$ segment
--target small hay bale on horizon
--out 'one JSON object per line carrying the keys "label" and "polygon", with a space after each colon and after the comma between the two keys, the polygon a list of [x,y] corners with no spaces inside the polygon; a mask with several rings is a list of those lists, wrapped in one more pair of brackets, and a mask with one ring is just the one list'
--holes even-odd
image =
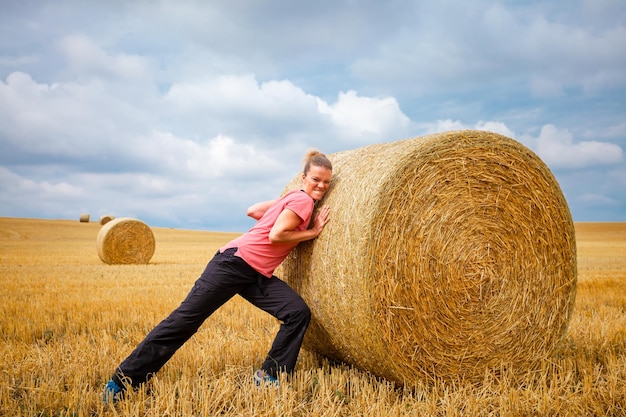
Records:
{"label": "small hay bale on horizon", "polygon": [[[547,166],[530,150],[514,140],[494,133],[469,130],[442,133],[395,142],[373,145],[328,155],[333,164],[333,181],[322,203],[331,206],[331,220],[317,239],[300,243],[275,273],[287,282],[307,301],[313,316],[302,347],[327,357],[344,362],[402,385],[415,385],[421,378],[481,380],[487,371],[509,369],[521,373],[538,367],[552,354],[564,336],[573,311],[577,278],[575,233],[570,211],[559,185]],[[284,191],[300,187],[300,174],[296,176]]]}
{"label": "small hay bale on horizon", "polygon": [[131,218],[118,218],[110,221],[101,227],[97,236],[97,248],[100,259],[107,264],[148,264],[153,255],[155,250],[155,240],[154,235],[150,227],[143,221]]}
{"label": "small hay bale on horizon", "polygon": [[101,225],[105,225],[106,224],[112,220],[115,219],[115,216],[111,215],[102,215],[99,222]]}
{"label": "small hay bale on horizon", "polygon": [[79,222],[84,223],[88,223],[90,220],[90,215],[88,214],[80,214],[79,218]]}

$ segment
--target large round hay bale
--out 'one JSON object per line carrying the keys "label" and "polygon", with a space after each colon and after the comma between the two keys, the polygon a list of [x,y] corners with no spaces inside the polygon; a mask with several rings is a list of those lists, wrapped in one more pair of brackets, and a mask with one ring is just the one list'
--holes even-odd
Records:
{"label": "large round hay bale", "polygon": [[79,222],[83,222],[88,223],[90,220],[90,215],[86,213],[82,213],[84,214],[80,214],[79,218]]}
{"label": "large round hay bale", "polygon": [[[465,379],[478,380],[489,370],[511,369],[526,372],[551,355],[565,333],[574,305],[577,274],[575,234],[571,215],[559,185],[545,164],[531,151],[513,139],[483,131],[455,131],[361,148],[329,155],[334,167],[333,185],[323,202],[331,207],[331,221],[317,239],[300,244],[277,271],[310,305],[313,317],[303,347],[399,383],[411,385],[421,378]],[[286,189],[300,186],[299,174]]]}
{"label": "large round hay bale", "polygon": [[139,220],[130,218],[117,218],[109,222],[102,226],[97,236],[97,244],[98,254],[101,260],[108,264],[147,264],[153,256],[155,249],[155,242],[154,235],[150,227],[145,223]]}
{"label": "large round hay bale", "polygon": [[109,222],[114,219],[115,219],[115,216],[111,215],[102,215],[100,218],[100,224],[103,225],[107,224]]}

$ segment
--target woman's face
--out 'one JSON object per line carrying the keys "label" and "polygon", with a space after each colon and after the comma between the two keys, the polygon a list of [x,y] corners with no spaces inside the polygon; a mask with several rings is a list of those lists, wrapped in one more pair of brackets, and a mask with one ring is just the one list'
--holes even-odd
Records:
{"label": "woman's face", "polygon": [[332,171],[324,167],[311,165],[307,174],[303,174],[303,190],[316,201],[320,200],[328,190],[332,175]]}

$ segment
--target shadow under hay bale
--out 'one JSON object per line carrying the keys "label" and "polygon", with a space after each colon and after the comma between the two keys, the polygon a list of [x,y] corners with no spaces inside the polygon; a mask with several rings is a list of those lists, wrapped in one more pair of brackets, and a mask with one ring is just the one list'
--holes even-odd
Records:
{"label": "shadow under hay bale", "polygon": [[119,218],[110,221],[100,228],[97,238],[97,248],[100,259],[107,264],[147,264],[153,256],[155,249],[155,240],[154,235],[150,227],[145,223],[139,220],[130,218]]}
{"label": "shadow under hay bale", "polygon": [[[331,207],[331,221],[317,239],[299,244],[276,272],[301,294],[312,309],[313,319],[305,338],[304,347],[335,360],[339,360],[401,384],[411,385],[421,378],[462,378],[479,381],[487,370],[511,368],[521,371],[531,369],[550,356],[564,335],[571,316],[575,297],[577,271],[574,227],[565,198],[551,172],[537,156],[518,142],[497,134],[480,131],[455,131],[361,148],[329,155],[335,169],[332,187],[323,201]],[[300,187],[300,174],[286,188]]]}

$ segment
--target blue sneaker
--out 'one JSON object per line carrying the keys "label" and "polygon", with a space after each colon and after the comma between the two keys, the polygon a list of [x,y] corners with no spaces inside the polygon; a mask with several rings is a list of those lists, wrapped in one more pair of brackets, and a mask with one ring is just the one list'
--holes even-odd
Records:
{"label": "blue sneaker", "polygon": [[256,386],[260,388],[267,386],[272,386],[275,388],[279,388],[279,383],[278,379],[268,374],[260,368],[259,370],[255,371],[254,376],[254,381]]}
{"label": "blue sneaker", "polygon": [[104,390],[103,400],[105,404],[111,403],[114,404],[121,399],[122,393],[123,395],[124,388],[119,385],[111,379],[108,382]]}

